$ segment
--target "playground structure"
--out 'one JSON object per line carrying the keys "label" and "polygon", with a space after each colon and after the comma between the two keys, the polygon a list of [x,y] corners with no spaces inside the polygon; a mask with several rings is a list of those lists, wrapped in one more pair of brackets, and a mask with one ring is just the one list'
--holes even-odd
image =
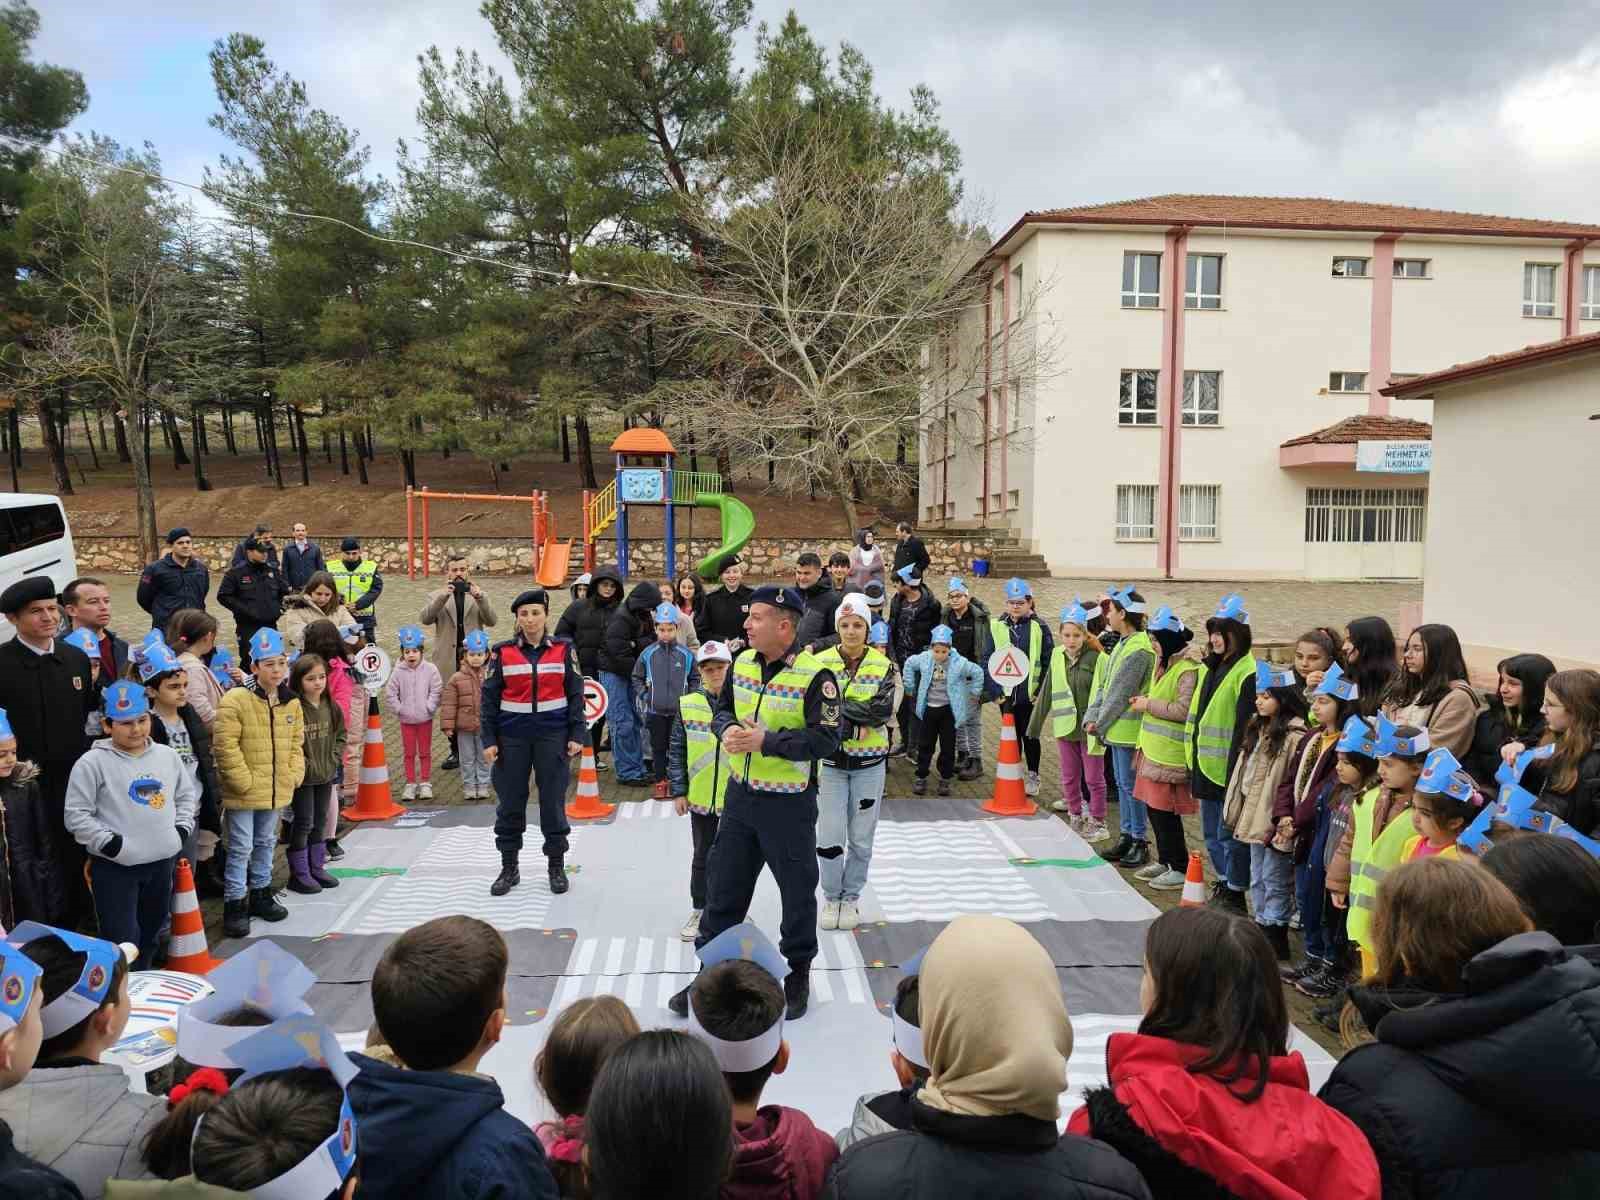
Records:
{"label": "playground structure", "polygon": [[[630,506],[664,506],[664,576],[669,579],[676,578],[676,508],[715,508],[720,515],[720,545],[695,567],[702,580],[715,582],[722,564],[741,549],[754,534],[754,515],[748,506],[723,491],[722,477],[716,473],[677,470],[674,465],[676,451],[669,437],[660,428],[640,427],[624,431],[609,448],[616,457],[616,478],[598,492],[584,494],[582,510],[586,570],[594,567],[596,538],[615,523],[618,573],[625,579],[629,576],[628,510]],[[628,463],[629,458],[645,462]]]}
{"label": "playground structure", "polygon": [[417,535],[420,509],[420,557],[423,578],[431,577],[430,534],[430,501],[455,501],[527,504],[530,509],[531,541],[531,572],[535,581],[545,588],[559,587],[565,583],[569,569],[572,543],[557,541],[547,493],[538,491],[525,495],[482,494],[431,492],[425,487],[418,489],[407,487],[406,492],[407,526],[407,578],[416,579],[418,558]]}

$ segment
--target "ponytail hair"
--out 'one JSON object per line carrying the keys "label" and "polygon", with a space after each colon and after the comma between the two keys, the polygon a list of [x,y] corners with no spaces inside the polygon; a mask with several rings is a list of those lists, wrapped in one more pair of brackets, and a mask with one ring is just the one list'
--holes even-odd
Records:
{"label": "ponytail hair", "polygon": [[[195,1128],[201,1118],[217,1105],[231,1086],[244,1072],[240,1069],[221,1069],[193,1064],[179,1056],[173,1063],[173,1085],[169,1091],[167,1114],[148,1131],[140,1147],[142,1157],[153,1175],[160,1179],[174,1180],[192,1173],[191,1152]],[[272,1023],[265,1014],[255,1009],[241,1008],[216,1019],[215,1023],[229,1027],[261,1027]]]}

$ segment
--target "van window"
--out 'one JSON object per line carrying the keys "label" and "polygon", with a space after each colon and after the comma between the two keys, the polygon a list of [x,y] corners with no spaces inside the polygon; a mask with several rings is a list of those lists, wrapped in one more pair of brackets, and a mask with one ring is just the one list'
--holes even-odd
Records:
{"label": "van window", "polygon": [[57,504],[24,505],[0,510],[0,557],[56,541],[65,536],[66,530],[63,512]]}

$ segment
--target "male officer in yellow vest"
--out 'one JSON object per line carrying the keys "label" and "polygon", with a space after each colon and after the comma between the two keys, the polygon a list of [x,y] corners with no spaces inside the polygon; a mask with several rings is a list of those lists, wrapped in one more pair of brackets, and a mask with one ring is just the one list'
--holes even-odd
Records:
{"label": "male officer in yellow vest", "polygon": [[[729,777],[721,820],[708,862],[706,907],[696,940],[697,949],[745,918],[763,865],[771,869],[782,898],[780,950],[791,967],[784,984],[788,1020],[803,1017],[809,1001],[809,967],[817,952],[817,766],[838,751],[842,736],[840,689],[835,674],[798,644],[798,626],[806,604],[796,588],[767,586],[753,592],[746,624],[748,648],[739,654],[716,703],[712,725],[728,761]],[[668,1001],[673,1014],[687,1016],[688,987]]]}

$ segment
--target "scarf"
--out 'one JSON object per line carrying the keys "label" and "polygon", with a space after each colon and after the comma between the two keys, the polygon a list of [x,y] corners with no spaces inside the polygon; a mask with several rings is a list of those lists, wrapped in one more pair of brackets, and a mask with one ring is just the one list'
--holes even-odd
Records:
{"label": "scarf", "polygon": [[991,1116],[1022,1114],[1043,1120],[1058,1121],[1073,1033],[1054,966],[1048,954],[1021,925],[993,916],[965,916],[951,923],[931,945],[920,971],[921,1022],[931,1076],[918,1097],[933,1108],[960,1115]]}

